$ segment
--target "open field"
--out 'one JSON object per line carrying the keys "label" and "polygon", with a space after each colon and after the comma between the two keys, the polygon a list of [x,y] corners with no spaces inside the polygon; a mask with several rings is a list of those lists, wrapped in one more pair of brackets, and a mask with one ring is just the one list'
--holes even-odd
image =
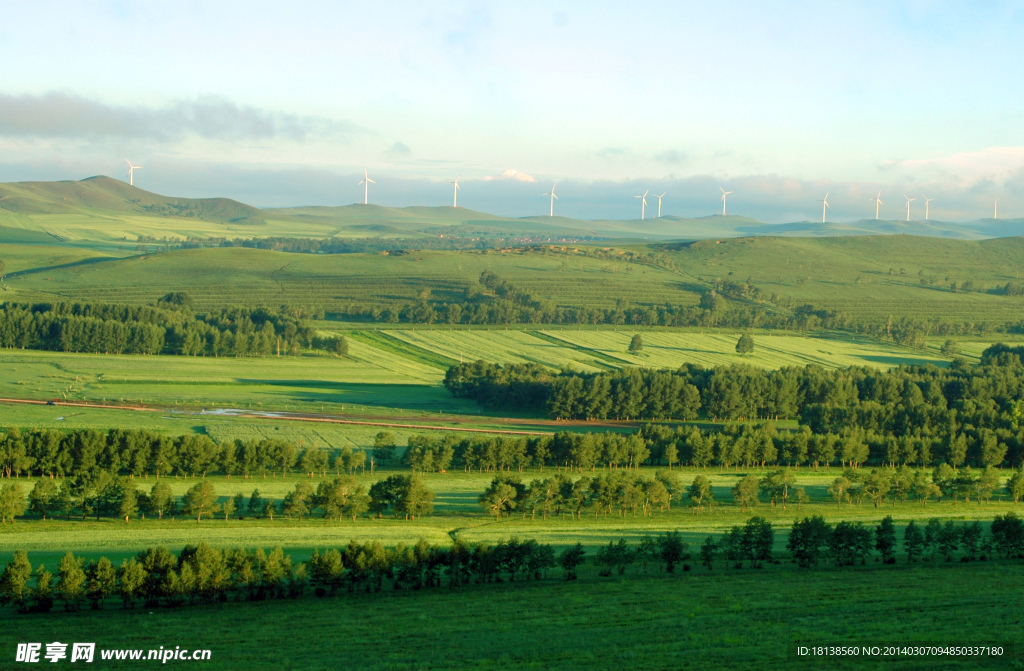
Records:
{"label": "open field", "polygon": [[[861,659],[797,660],[787,658],[787,645],[796,642],[809,645],[1014,645],[1018,653],[1024,641],[1017,623],[1024,599],[1004,582],[1019,566],[990,562],[967,564],[872,565],[856,569],[799,571],[787,568],[729,570],[719,565],[710,573],[699,567],[688,573],[631,575],[624,579],[598,577],[585,569],[578,581],[549,580],[472,586],[453,591],[447,589],[348,595],[325,599],[238,603],[128,612],[111,603],[106,612],[18,616],[15,628],[0,632],[0,654],[12,660],[15,642],[57,640],[56,631],[74,631],[73,641],[95,641],[98,648],[204,648],[213,651],[203,668],[364,669],[558,668],[563,669],[677,669],[698,657],[706,668],[778,669],[941,668],[1017,668],[1019,660],[939,662],[917,658],[879,662]],[[125,663],[96,661],[92,668],[126,668]]]}

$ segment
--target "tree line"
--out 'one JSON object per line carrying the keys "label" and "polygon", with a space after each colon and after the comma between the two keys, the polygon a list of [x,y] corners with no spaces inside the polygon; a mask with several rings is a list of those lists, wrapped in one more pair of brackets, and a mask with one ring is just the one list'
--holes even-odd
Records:
{"label": "tree line", "polygon": [[165,478],[156,482],[145,492],[137,479],[100,472],[90,479],[78,478],[60,481],[44,478],[37,481],[27,495],[19,482],[7,483],[0,487],[0,522],[5,524],[29,512],[44,519],[61,515],[68,519],[75,515],[85,519],[89,516],[123,518],[126,524],[146,515],[160,519],[182,514],[199,522],[219,516],[228,521],[233,515],[259,517],[273,521],[275,514],[298,520],[318,514],[325,519],[356,518],[369,512],[379,518],[387,514],[411,520],[432,512],[434,495],[425,485],[421,475],[391,475],[372,484],[368,490],[351,475],[342,475],[320,481],[316,487],[306,481],[300,481],[278,502],[272,497],[264,497],[256,488],[247,500],[241,492],[221,502],[214,485],[208,480],[202,479],[187,490],[180,498],[176,496]]}
{"label": "tree line", "polygon": [[[25,550],[18,550],[0,575],[0,603],[21,613],[50,612],[58,601],[66,611],[76,611],[87,605],[97,611],[118,600],[124,609],[192,604],[302,597],[311,586],[318,597],[336,596],[339,592],[382,592],[385,588],[415,590],[546,578],[548,571],[560,565],[564,579],[573,580],[587,560],[587,551],[579,542],[556,554],[552,546],[515,537],[495,543],[470,544],[457,537],[448,547],[422,541],[389,549],[380,542],[350,543],[343,549],[314,550],[308,562],[296,563],[278,546],[268,553],[261,548],[216,549],[204,542],[173,554],[164,547],[149,548],[115,566],[106,556],[88,563],[68,551],[61,559],[56,576],[42,564],[34,569]],[[677,530],[643,538],[634,545],[622,538],[598,547],[592,559],[599,576],[624,575],[632,565],[645,574],[652,564],[669,573],[691,571],[695,562],[712,572],[719,560],[736,569],[782,563],[784,557],[804,570],[826,562],[840,568],[865,564],[873,557],[884,564],[896,564],[901,548],[907,562],[968,562],[992,558],[1017,559],[1024,557],[1024,520],[1009,512],[995,517],[987,532],[979,521],[963,523],[933,519],[921,525],[912,520],[904,527],[901,543],[893,519],[887,516],[873,527],[857,522],[828,523],[820,516],[806,517],[793,523],[786,540],[786,556],[775,553],[775,527],[763,517],[753,517],[717,537],[708,535],[695,553]]]}
{"label": "tree line", "polygon": [[205,434],[186,434],[175,437],[143,429],[78,429],[67,431],[40,429],[22,430],[16,427],[0,429],[0,477],[33,476],[55,478],[93,477],[98,472],[134,476],[190,476],[216,474],[248,478],[258,475],[285,475],[296,472],[325,475],[329,470],[338,473],[365,470],[368,462],[373,466],[373,457],[363,450],[353,450],[346,446],[334,451],[280,439],[234,439],[217,443]]}
{"label": "tree line", "polygon": [[172,291],[151,306],[132,306],[96,303],[0,303],[0,347],[56,351],[116,354],[172,354],[196,356],[265,356],[287,354],[297,355],[304,346],[342,355],[347,354],[347,342],[343,336],[319,337],[306,322],[287,312],[264,307],[254,308],[234,307],[196,313],[187,294]]}
{"label": "tree line", "polygon": [[948,369],[934,366],[903,366],[887,371],[864,367],[830,370],[814,365],[767,370],[741,365],[708,368],[688,363],[675,370],[624,369],[612,372],[584,373],[568,370],[555,371],[535,364],[493,364],[480,361],[451,366],[443,384],[455,397],[472,398],[486,408],[534,411],[557,419],[690,420],[701,417],[713,420],[774,420],[795,417],[815,435],[828,436],[823,463],[833,462],[843,436],[855,443],[867,445],[871,456],[888,462],[930,464],[945,460],[955,466],[967,463],[983,466],[1020,463],[1024,455],[1024,401],[1024,347],[989,346],[976,366],[957,359]]}

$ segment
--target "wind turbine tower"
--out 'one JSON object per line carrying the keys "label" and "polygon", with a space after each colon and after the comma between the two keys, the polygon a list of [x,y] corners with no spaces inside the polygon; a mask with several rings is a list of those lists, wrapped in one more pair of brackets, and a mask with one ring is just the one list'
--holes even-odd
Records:
{"label": "wind turbine tower", "polygon": [[368,173],[366,169],[364,169],[364,180],[362,180],[357,184],[364,185],[364,205],[368,205],[368,183],[374,183],[376,182],[368,177]]}
{"label": "wind turbine tower", "polygon": [[998,199],[994,199],[994,220],[998,220]]}
{"label": "wind turbine tower", "polygon": [[878,220],[879,218],[879,208],[882,203],[880,199],[880,191],[874,200],[873,198],[872,200],[876,205],[876,214],[875,219]]}
{"label": "wind turbine tower", "polygon": [[923,196],[923,200],[924,200],[926,206],[926,210],[925,221],[929,221],[929,204],[932,199],[927,198],[927,196]]}
{"label": "wind turbine tower", "polygon": [[126,158],[127,163],[129,168],[128,172],[129,182],[130,185],[133,186],[133,171],[136,169],[141,169],[141,166],[133,166],[130,161]]}
{"label": "wind turbine tower", "polygon": [[903,194],[906,200],[907,214],[907,222],[911,221],[910,220],[910,210],[911,208],[910,203],[916,200],[915,198],[910,198],[904,194]]}
{"label": "wind turbine tower", "polygon": [[828,207],[830,207],[827,201],[827,198],[830,192],[827,192],[824,198],[821,202],[823,203],[823,210],[822,223],[826,223],[826,211]]}
{"label": "wind turbine tower", "polygon": [[554,200],[559,199],[555,193],[555,188],[556,184],[554,182],[551,191],[542,195],[546,196],[550,196],[550,205],[549,216],[553,217],[553,204]]}
{"label": "wind turbine tower", "polygon": [[642,200],[642,213],[641,220],[645,220],[646,197],[650,191],[648,190],[641,196],[634,196]]}
{"label": "wind turbine tower", "polygon": [[457,177],[452,184],[454,184],[454,189],[453,208],[457,208],[457,196],[460,189],[459,182],[459,178]]}
{"label": "wind turbine tower", "polygon": [[732,194],[734,191],[725,191],[721,186],[720,189],[722,192],[722,196],[721,200],[723,205],[722,216],[726,216],[726,205],[727,195]]}
{"label": "wind turbine tower", "polygon": [[663,194],[656,196],[658,200],[658,218],[661,218],[662,199],[665,194],[664,192]]}

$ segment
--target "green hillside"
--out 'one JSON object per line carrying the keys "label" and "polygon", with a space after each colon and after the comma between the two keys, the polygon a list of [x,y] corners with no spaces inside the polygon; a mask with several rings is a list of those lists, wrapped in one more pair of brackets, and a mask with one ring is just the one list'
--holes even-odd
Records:
{"label": "green hillside", "polygon": [[[903,236],[858,236],[827,238],[747,238],[698,241],[691,244],[655,245],[678,267],[705,285],[716,278],[751,283],[765,292],[778,294],[800,304],[806,302],[839,310],[857,319],[885,320],[890,316],[974,322],[1020,320],[1024,298],[988,292],[1008,283],[1020,283],[1024,277],[1024,237],[969,241]],[[969,280],[974,290],[963,288]],[[956,282],[958,290],[950,288]]]}
{"label": "green hillside", "polygon": [[[627,244],[622,246],[566,245],[498,251],[416,251],[404,254],[292,254],[245,248],[222,248],[181,250],[128,257],[55,255],[51,246],[0,245],[0,258],[10,258],[5,298],[20,300],[84,299],[110,302],[149,303],[169,291],[187,291],[204,307],[235,304],[302,305],[336,312],[350,306],[392,307],[419,301],[434,304],[460,302],[479,287],[478,278],[485,269],[538,298],[562,306],[609,308],[623,302],[636,306],[691,305],[714,287],[752,285],[767,309],[786,312],[806,303],[839,311],[859,322],[884,323],[889,317],[993,325],[1019,321],[1024,310],[1024,295],[1005,295],[1005,285],[1019,286],[1024,275],[1024,238],[966,241],[906,236],[865,236],[841,238],[726,238],[688,243]],[[729,300],[740,305],[748,301],[733,290]]]}

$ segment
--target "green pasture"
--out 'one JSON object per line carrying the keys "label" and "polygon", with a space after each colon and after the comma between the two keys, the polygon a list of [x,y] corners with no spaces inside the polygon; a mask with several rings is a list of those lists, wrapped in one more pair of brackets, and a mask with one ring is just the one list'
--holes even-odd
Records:
{"label": "green pasture", "polygon": [[[17,616],[15,627],[0,631],[0,655],[12,660],[17,642],[62,640],[97,642],[97,648],[167,648],[211,649],[211,659],[200,664],[213,670],[238,668],[410,670],[415,669],[678,669],[690,665],[726,669],[820,669],[1019,668],[1019,659],[937,661],[937,658],[792,660],[787,651],[791,644],[864,646],[894,644],[961,645],[1001,644],[1019,649],[1024,642],[1018,622],[1024,598],[1006,584],[1020,566],[998,562],[899,565],[801,571],[787,565],[735,570],[718,563],[712,572],[700,567],[676,574],[631,572],[625,578],[599,578],[592,567],[584,566],[578,581],[565,582],[555,569],[546,580],[508,582],[459,588],[341,595],[333,598],[234,603],[166,609],[124,611],[113,602],[104,611]],[[126,662],[111,662],[105,667],[97,658],[95,668],[126,669]]]}
{"label": "green pasture", "polygon": [[949,284],[971,280],[980,287],[992,287],[1021,282],[1024,275],[1024,238],[1003,238],[980,241],[969,241],[896,235],[822,238],[762,237],[700,241],[689,245],[658,246],[681,271],[703,283],[718,278],[741,282],[749,281],[763,291],[786,297],[796,305],[807,303],[838,310],[859,322],[880,322],[892,317],[958,323],[1000,323],[1020,320],[1024,298],[973,292],[953,293]]}
{"label": "green pasture", "polygon": [[[597,331],[549,330],[542,334],[582,349],[606,356],[604,361],[619,361],[621,366],[643,366],[653,368],[676,368],[684,363],[695,363],[710,367],[723,365],[746,364],[769,369],[790,366],[818,365],[830,368],[868,365],[885,369],[904,364],[910,365],[931,364],[946,365],[949,360],[936,352],[916,350],[872,339],[847,337],[835,334],[828,338],[809,334],[795,335],[771,333],[754,333],[755,350],[752,354],[740,355],[735,350],[739,332],[717,331],[706,332],[620,329],[614,332]],[[640,333],[644,348],[637,354],[629,354],[628,347],[633,335]]]}
{"label": "green pasture", "polygon": [[432,301],[462,302],[468,286],[478,286],[479,275],[486,269],[558,305],[608,306],[610,296],[637,303],[695,303],[698,298],[669,271],[592,258],[532,253],[414,251],[400,256],[377,254],[343,254],[327,255],[295,254],[245,248],[189,249],[140,255],[104,263],[61,267],[40,258],[37,272],[9,279],[13,300],[56,298],[137,304],[151,303],[169,291],[183,291],[191,294],[200,308],[239,304],[315,306],[330,311],[355,305],[387,307],[418,300],[425,295]]}

